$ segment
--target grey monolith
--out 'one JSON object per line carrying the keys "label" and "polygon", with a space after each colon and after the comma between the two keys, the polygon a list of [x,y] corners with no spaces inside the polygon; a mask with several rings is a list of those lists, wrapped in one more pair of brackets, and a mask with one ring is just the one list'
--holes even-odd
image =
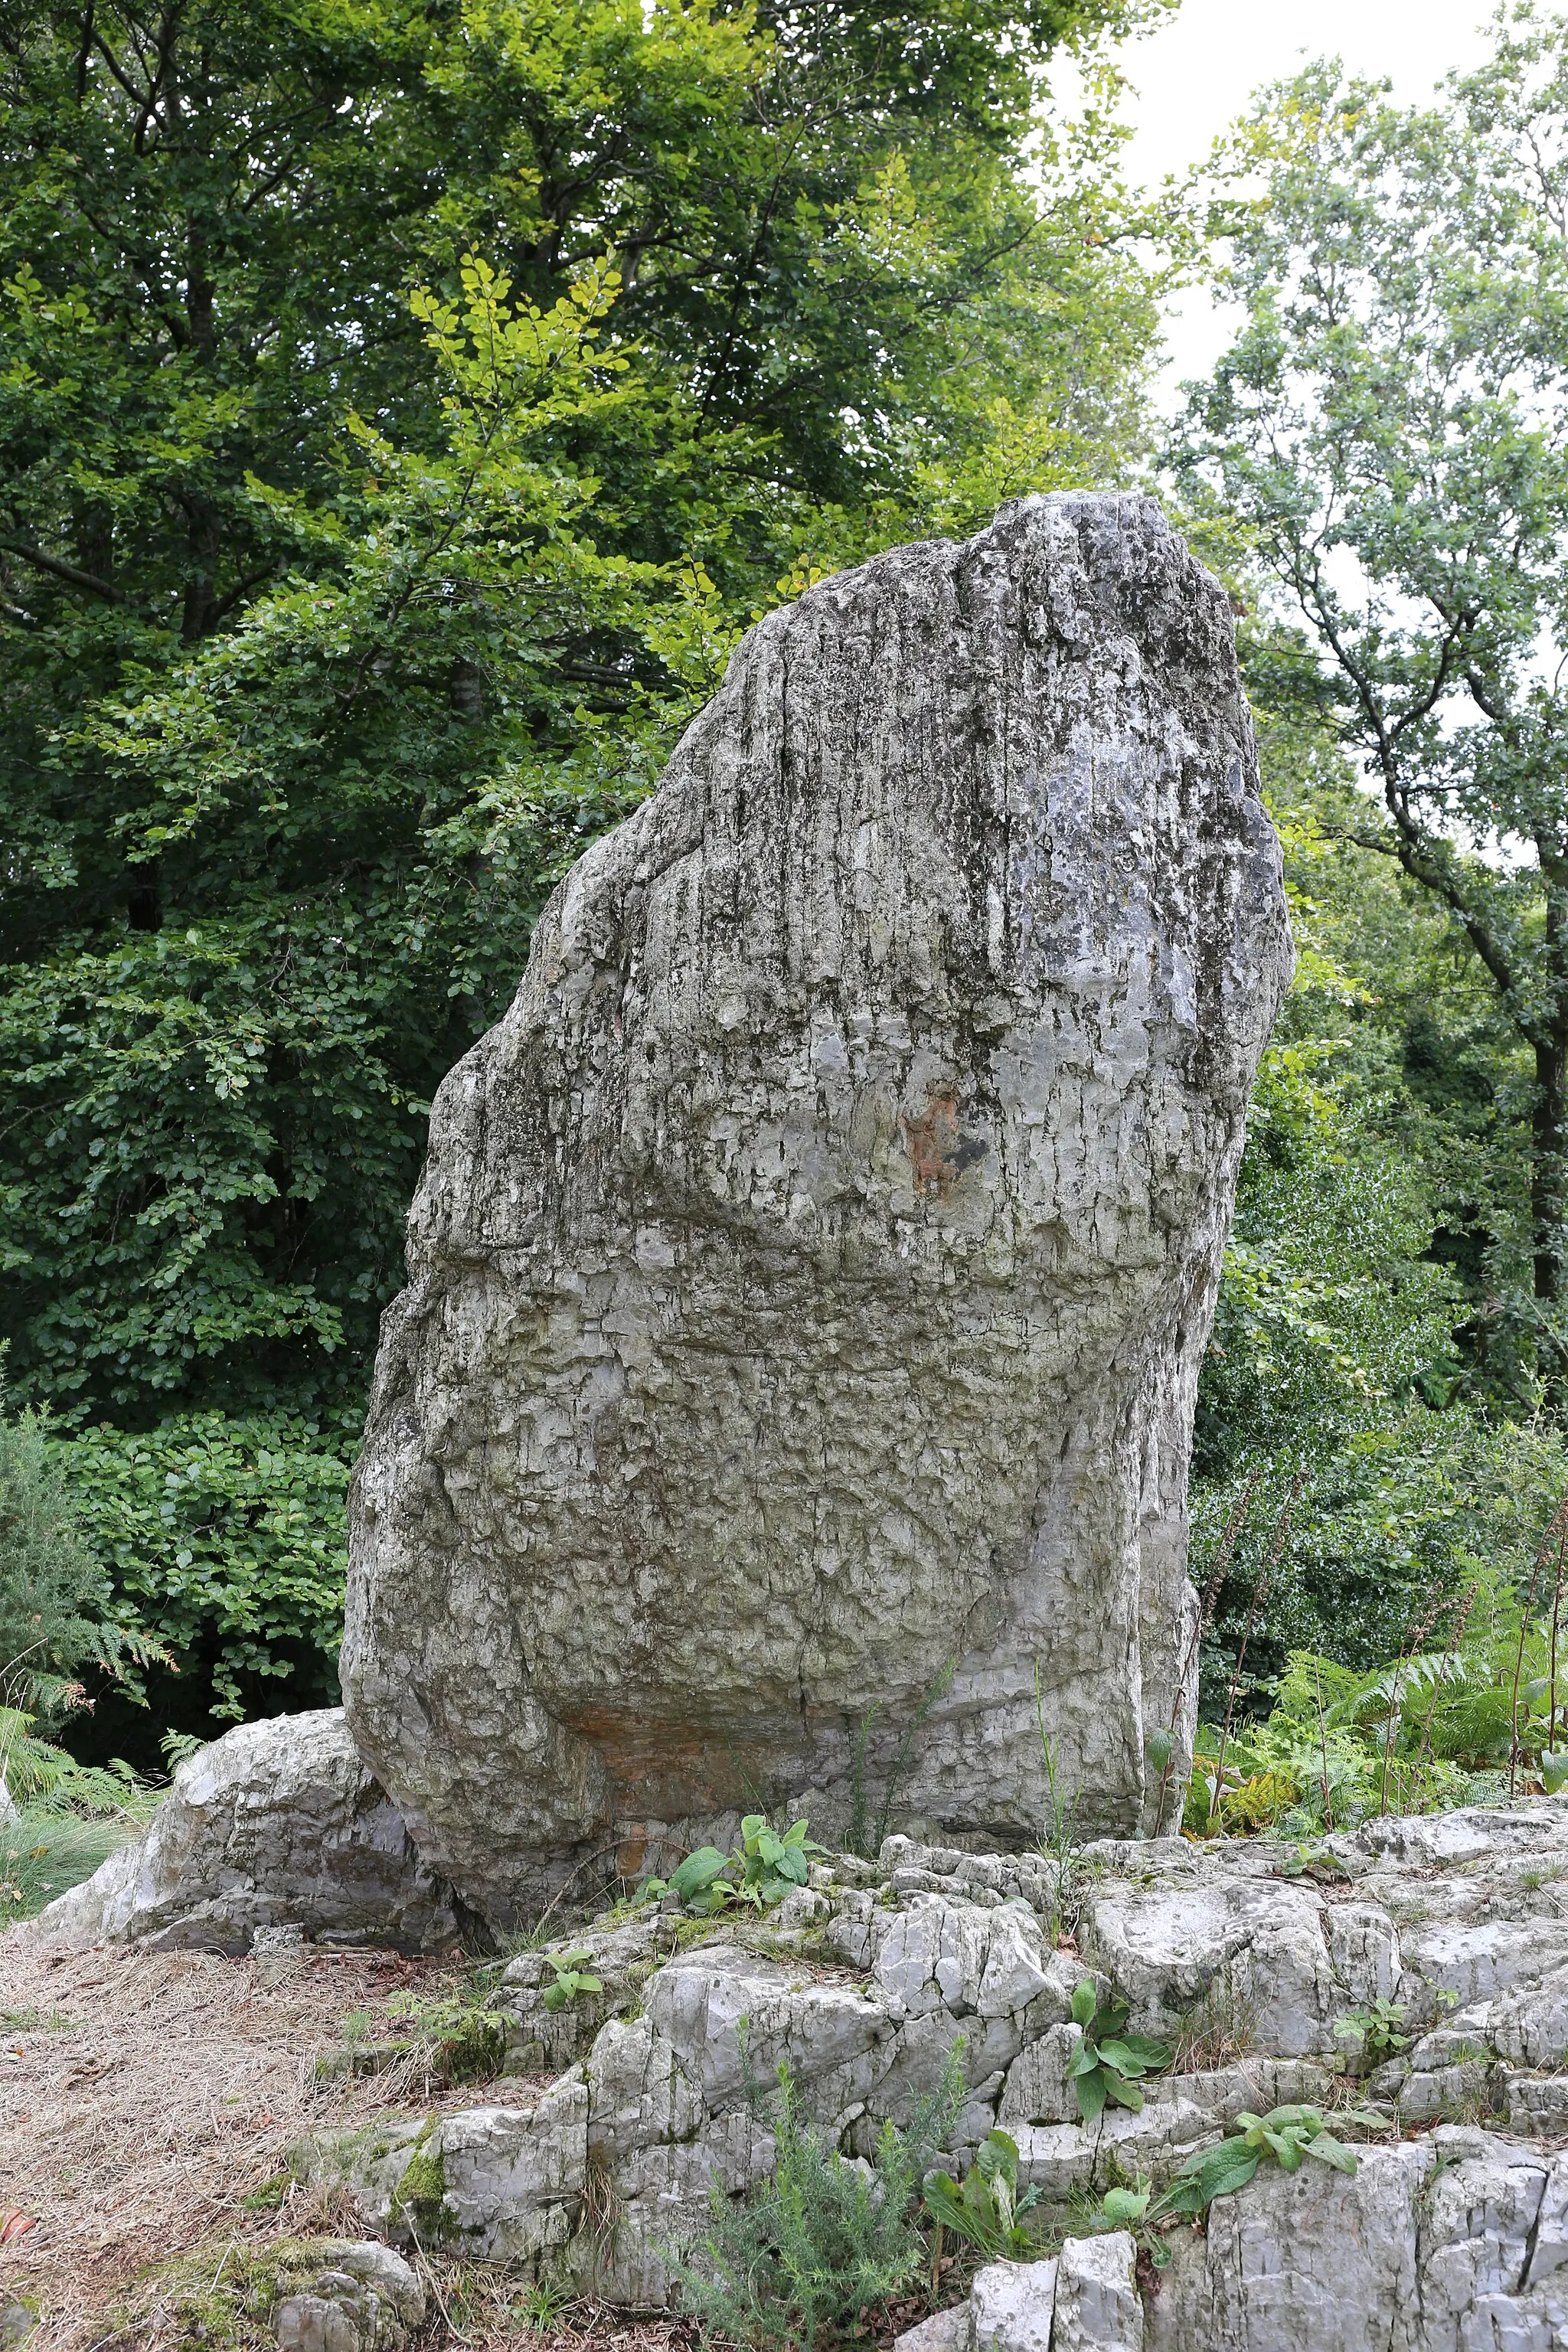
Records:
{"label": "grey monolith", "polygon": [[1250,1087],[1291,963],[1279,847],[1262,803],[1226,598],[1145,498],[1078,493],[1016,500],[974,539],[907,546],[822,583],[749,633],[646,804],[581,858],[544,910],[513,1006],[443,1082],[409,1232],[409,1286],[387,1313],[353,1503],[344,1694],[353,1732],[432,1864],[493,1919],[511,1919],[603,1853],[632,1865],[649,1831],[811,1788],[833,1809],[1022,1843],[1049,1807],[1036,1679],[1057,1782],[1082,1832],[1151,1824],[1150,1732],[1189,1723],[1185,1486],[1197,1370],[1210,1328]]}

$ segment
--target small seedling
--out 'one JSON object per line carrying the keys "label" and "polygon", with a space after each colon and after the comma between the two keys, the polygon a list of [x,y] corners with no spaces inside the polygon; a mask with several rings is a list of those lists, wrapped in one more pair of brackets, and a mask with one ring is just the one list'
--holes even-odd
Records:
{"label": "small seedling", "polygon": [[1022,2226],[1022,2216],[1038,2201],[1038,2191],[1031,2187],[1018,2192],[1019,2151],[1013,2137],[1002,2129],[990,2131],[961,2184],[945,2171],[934,2170],[924,2176],[923,2189],[925,2207],[941,2228],[949,2229],[987,2259],[1026,2257],[1037,2251],[1032,2234]]}
{"label": "small seedling", "polygon": [[1171,2248],[1155,2226],[1174,2210],[1168,2191],[1155,2200],[1150,2179],[1141,2175],[1132,2187],[1116,2187],[1106,2192],[1098,2212],[1110,2229],[1128,2231],[1156,2269],[1163,2269],[1171,2261]]}
{"label": "small seedling", "polygon": [[604,1990],[602,1980],[581,1965],[590,1961],[593,1956],[589,1948],[580,1948],[559,1954],[545,1954],[546,1964],[554,1971],[552,1982],[545,1989],[542,1997],[545,2010],[558,2011],[567,2007],[583,1992],[598,1992]]}
{"label": "small seedling", "polygon": [[572,2299],[569,2289],[554,2282],[542,2278],[532,2283],[524,2291],[520,2302],[510,2306],[507,2315],[521,2326],[541,2334],[549,2334]]}
{"label": "small seedling", "polygon": [[1128,2007],[1123,2001],[1100,2002],[1093,1979],[1083,1979],[1075,1989],[1071,2004],[1072,2020],[1082,2029],[1082,2041],[1068,2068],[1082,2120],[1091,2123],[1100,2116],[1109,2099],[1128,2109],[1140,2110],[1143,2104],[1141,2079],[1171,2065],[1173,2053],[1169,2045],[1148,2036],[1127,2033]]}
{"label": "small seedling", "polygon": [[1401,2031],[1407,2019],[1404,2004],[1382,1997],[1366,2007],[1351,2011],[1335,2019],[1334,2036],[1347,2045],[1347,2054],[1369,2068],[1411,2046],[1412,2036]]}
{"label": "small seedling", "polygon": [[416,2044],[424,2042],[434,2066],[451,2084],[490,2080],[498,2072],[505,2055],[510,2020],[505,2012],[493,2011],[461,1990],[429,1999],[407,1990],[393,1995],[387,2004],[388,2015],[410,2021]]}

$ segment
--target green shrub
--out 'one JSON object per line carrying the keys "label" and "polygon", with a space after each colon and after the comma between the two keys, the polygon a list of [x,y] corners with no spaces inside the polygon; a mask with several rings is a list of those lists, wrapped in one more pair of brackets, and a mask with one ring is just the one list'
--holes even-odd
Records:
{"label": "green shrub", "polygon": [[[942,2141],[951,2134],[963,2095],[961,2044],[950,2055],[939,2092],[919,2105],[906,2130],[884,2124],[873,2168],[844,2159],[822,2128],[801,2115],[796,2087],[786,2065],[779,2067],[779,2090],[767,2118],[776,2141],[773,2170],[748,2200],[733,2204],[714,2183],[708,2236],[690,2261],[671,2250],[666,2257],[685,2305],[704,2325],[740,2344],[773,2347],[815,2346],[825,2331],[854,2324],[862,2311],[886,2303],[921,2271],[926,2256],[914,2204]],[[764,2104],[748,2077],[755,2110],[762,2116]]]}
{"label": "green shrub", "polygon": [[289,1678],[290,1708],[334,1703],[346,1571],[345,1491],[359,1441],[360,1416],[347,1413],[313,1418],[281,1412],[234,1419],[216,1412],[179,1416],[141,1433],[100,1424],[83,1431],[60,1451],[85,1539],[109,1573],[115,1607],[171,1654],[187,1679],[179,1695],[187,1714],[235,1720],[278,1708],[268,1686]]}
{"label": "green shrub", "polygon": [[1568,1565],[1550,1559],[1531,1591],[1520,1592],[1513,1563],[1471,1575],[1442,1597],[1441,1616],[1431,1611],[1421,1646],[1358,1672],[1313,1651],[1292,1652],[1266,1719],[1233,1725],[1220,1761],[1220,1734],[1212,1724],[1200,1725],[1184,1821],[1194,1834],[1246,1833],[1279,1823],[1293,1833],[1350,1824],[1372,1813],[1422,1811],[1495,1796],[1501,1788],[1554,1790],[1568,1780]]}
{"label": "green shrub", "polygon": [[0,1704],[55,1714],[72,1704],[71,1675],[89,1659],[111,1672],[122,1671],[127,1654],[145,1663],[150,1646],[113,1619],[109,1579],[95,1557],[66,1475],[68,1451],[51,1437],[44,1416],[26,1409],[14,1419],[0,1418]]}

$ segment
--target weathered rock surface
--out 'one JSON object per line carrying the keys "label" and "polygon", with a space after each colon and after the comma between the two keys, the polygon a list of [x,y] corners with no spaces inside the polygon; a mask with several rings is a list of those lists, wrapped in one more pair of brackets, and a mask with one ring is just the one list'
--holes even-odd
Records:
{"label": "weathered rock surface", "polygon": [[955,1669],[915,1748],[905,1815],[1021,1843],[1047,1809],[1033,1679],[1037,1658],[1059,1773],[1087,1825],[1131,1828],[1152,1811],[1143,1735],[1170,1719],[1189,1619],[1184,1490],[1195,1375],[1208,1330],[1251,1081],[1290,961],[1278,848],[1261,803],[1226,597],[1143,499],[1076,494],[1016,501],[974,540],[907,547],[823,583],[750,633],[647,803],[583,857],[544,911],[514,1006],[442,1084],[409,1235],[410,1286],[386,1315],[364,1453],[353,1485],[344,1694],[354,1735],[431,1861],[491,1918],[510,1919],[602,1844],[737,1806],[750,1785],[846,1799],[853,1725],[872,1706],[872,1782],[945,1667]]}
{"label": "weathered rock surface", "polygon": [[452,1895],[416,1853],[397,1811],[363,1763],[349,1735],[341,1708],[240,1725],[178,1767],[171,1790],[143,1836],[114,1853],[92,1877],[47,1906],[26,1933],[81,1946],[110,1939],[133,1941],[153,1949],[181,1948],[245,1952],[258,1931],[296,1927],[321,1942],[385,1943],[419,1950],[442,1949],[458,1936]]}
{"label": "weathered rock surface", "polygon": [[1058,2267],[1054,2259],[1037,2263],[995,2261],[980,2269],[973,2281],[969,2301],[967,2337],[972,2352],[1050,2352]]}
{"label": "weathered rock surface", "polygon": [[426,2297],[416,2274],[400,2256],[381,2242],[339,2241],[322,2244],[321,2272],[307,2286],[280,2300],[272,2315],[273,2331],[281,2352],[396,2352],[426,2315]]}
{"label": "weathered rock surface", "polygon": [[[715,1921],[699,1946],[670,1951],[668,1920],[613,1918],[575,1930],[627,2012],[603,2021],[557,2082],[509,2104],[408,2121],[319,2147],[314,2168],[349,2187],[368,2223],[396,2238],[531,2262],[615,2303],[658,2306],[667,2294],[662,2250],[701,2239],[712,2190],[744,2195],[775,2160],[768,2117],[748,2096],[740,2027],[745,2019],[753,2092],[782,2061],[795,2073],[801,2107],[851,2157],[872,2154],[884,2120],[905,2124],[957,2048],[963,2092],[949,2155],[960,2170],[994,2123],[1011,2131],[1047,2219],[1072,2233],[1081,2197],[1143,2175],[1159,2184],[1249,2112],[1349,2095],[1383,2112],[1386,2136],[1362,2147],[1353,2179],[1310,2162],[1292,2179],[1271,2167],[1210,2210],[1206,2237],[1184,2226],[1170,2239],[1171,2266],[1141,2296],[1126,2235],[1068,2236],[1058,2263],[989,2267],[965,2309],[932,2324],[930,2352],[1070,2352],[1090,2345],[1159,2352],[1568,2352],[1568,2016],[1557,1949],[1568,1912],[1568,1803],[1538,1800],[1336,1836],[1309,1877],[1289,1843],[1101,1843],[1080,1852],[1068,1886],[1037,1855],[964,1854],[889,1838],[878,1870],[833,1861],[814,1869],[809,1928]],[[1068,2014],[1073,1987],[1089,1972],[1132,2006],[1134,2026],[1181,2037],[1180,2068],[1148,2080],[1144,2109],[1079,2121],[1064,2067],[1079,2032]],[[1336,2022],[1395,1987],[1412,2046],[1347,2084]],[[1508,1953],[1506,1985],[1464,2008],[1445,1998],[1458,1967],[1473,1984],[1481,1950]],[[495,1996],[531,2018],[533,1956],[524,1957]],[[1077,1952],[1055,1943],[1063,1921],[1077,1929]],[[1457,1960],[1454,1936],[1480,1939]]]}

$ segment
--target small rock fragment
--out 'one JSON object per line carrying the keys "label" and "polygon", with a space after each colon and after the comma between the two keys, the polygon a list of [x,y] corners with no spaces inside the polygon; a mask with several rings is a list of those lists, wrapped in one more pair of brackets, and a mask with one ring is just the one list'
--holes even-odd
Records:
{"label": "small rock fragment", "polygon": [[971,2296],[971,2352],[1052,2352],[1054,2300],[1058,2264],[1054,2259],[1033,2263],[1001,2261],[985,2265],[974,2277]]}
{"label": "small rock fragment", "polygon": [[1068,2239],[1057,2263],[1056,2299],[1052,2352],[1142,2352],[1144,2338],[1143,2311],[1135,2276],[1136,2248],[1129,2232],[1118,2231],[1089,2239]]}

